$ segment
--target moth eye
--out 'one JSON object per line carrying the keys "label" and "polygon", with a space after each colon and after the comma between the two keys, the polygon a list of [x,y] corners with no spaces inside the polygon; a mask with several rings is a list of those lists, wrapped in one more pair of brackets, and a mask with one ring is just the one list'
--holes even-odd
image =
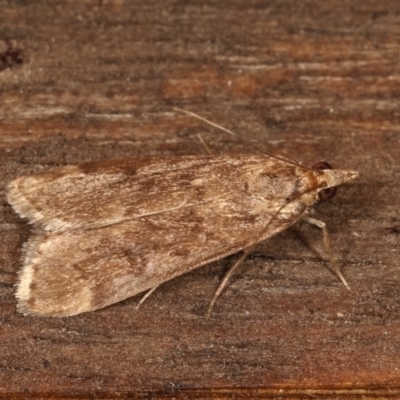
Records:
{"label": "moth eye", "polygon": [[319,192],[318,195],[320,201],[327,201],[334,197],[336,193],[337,189],[337,187],[329,187],[331,188],[324,189]]}
{"label": "moth eye", "polygon": [[[327,201],[334,197],[336,193],[337,189],[337,187],[329,187],[329,188],[321,190],[318,194],[319,200],[322,201]],[[319,161],[313,165],[312,168],[315,169],[319,170],[328,169],[332,169],[332,166],[328,163],[324,161]]]}
{"label": "moth eye", "polygon": [[324,161],[317,161],[312,167],[312,169],[322,170],[325,169],[332,169],[332,167],[328,162]]}

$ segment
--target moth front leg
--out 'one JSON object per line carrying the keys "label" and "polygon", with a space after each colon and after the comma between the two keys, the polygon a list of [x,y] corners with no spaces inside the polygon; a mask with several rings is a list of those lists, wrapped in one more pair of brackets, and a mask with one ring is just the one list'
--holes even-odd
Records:
{"label": "moth front leg", "polygon": [[342,274],[338,265],[337,264],[331,247],[329,235],[325,222],[308,216],[304,217],[304,219],[307,222],[321,229],[323,234],[323,242],[326,250],[328,254],[331,267],[333,271],[348,290],[352,291],[347,282]]}

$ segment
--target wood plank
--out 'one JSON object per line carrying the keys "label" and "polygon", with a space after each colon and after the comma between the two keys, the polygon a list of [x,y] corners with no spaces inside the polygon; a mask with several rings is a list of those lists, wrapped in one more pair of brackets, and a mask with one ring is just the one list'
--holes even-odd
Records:
{"label": "wood plank", "polygon": [[[394,0],[347,2],[343,0],[298,2],[294,0],[270,1],[158,1],[87,0],[81,1],[0,2],[0,141],[2,194],[0,268],[0,398],[218,398],[315,397],[350,398],[399,397],[400,314],[398,295],[400,287],[399,251],[400,226],[399,207],[400,190],[399,101],[400,3]],[[106,158],[151,155],[203,154],[204,150],[196,137],[199,132],[216,154],[253,152],[249,146],[186,115],[173,112],[173,106],[191,110],[237,132],[242,137],[275,154],[285,154],[309,166],[322,158],[338,168],[359,170],[360,178],[342,189],[332,201],[318,206],[315,215],[327,222],[336,256],[354,293],[347,291],[308,244],[321,249],[320,231],[309,227],[290,230],[257,247],[220,299],[210,320],[204,318],[212,294],[235,256],[198,270],[162,285],[136,312],[137,297],[96,312],[63,319],[40,319],[17,314],[14,294],[23,243],[29,236],[30,227],[13,213],[6,201],[4,186],[15,177],[59,166]]]}

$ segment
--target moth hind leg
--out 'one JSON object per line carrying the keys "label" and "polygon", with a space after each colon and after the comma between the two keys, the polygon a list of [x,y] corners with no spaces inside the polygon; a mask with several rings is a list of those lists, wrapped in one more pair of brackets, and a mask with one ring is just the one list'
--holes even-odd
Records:
{"label": "moth hind leg", "polygon": [[211,301],[206,315],[206,319],[209,319],[210,316],[213,308],[216,302],[225,288],[230,278],[233,274],[246,259],[248,255],[252,252],[255,246],[252,246],[246,249],[245,249],[242,255],[239,259],[230,269],[226,274],[215,292],[213,297]]}
{"label": "moth hind leg", "polygon": [[336,262],[331,246],[328,231],[325,222],[311,217],[305,217],[305,221],[321,229],[323,234],[323,242],[326,250],[328,254],[332,270],[347,289],[351,292],[352,291],[343,275],[342,274],[339,267]]}
{"label": "moth hind leg", "polygon": [[158,285],[148,290],[143,296],[140,300],[135,307],[135,309],[139,309],[140,307],[149,296],[161,285]]}

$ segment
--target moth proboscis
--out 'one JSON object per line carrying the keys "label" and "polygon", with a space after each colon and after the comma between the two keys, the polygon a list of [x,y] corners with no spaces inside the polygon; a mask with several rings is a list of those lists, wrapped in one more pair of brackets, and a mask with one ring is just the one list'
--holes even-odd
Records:
{"label": "moth proboscis", "polygon": [[[232,274],[255,245],[286,229],[303,218],[322,228],[326,247],[334,270],[343,283],[348,286],[334,260],[329,243],[329,238],[324,222],[308,217],[308,211],[314,203],[333,197],[336,187],[357,177],[357,171],[334,170],[325,162],[317,162],[313,168],[305,167],[291,160],[266,154],[210,155],[111,160],[90,162],[75,166],[67,166],[34,175],[18,177],[8,185],[8,201],[19,215],[28,219],[34,226],[33,234],[23,248],[23,266],[19,274],[16,294],[18,310],[25,314],[40,316],[70,316],[102,308],[147,290],[151,292],[162,283],[187,272],[243,250],[243,255],[223,279],[210,304],[208,315]],[[192,113],[185,111],[229,133],[234,133]]]}

